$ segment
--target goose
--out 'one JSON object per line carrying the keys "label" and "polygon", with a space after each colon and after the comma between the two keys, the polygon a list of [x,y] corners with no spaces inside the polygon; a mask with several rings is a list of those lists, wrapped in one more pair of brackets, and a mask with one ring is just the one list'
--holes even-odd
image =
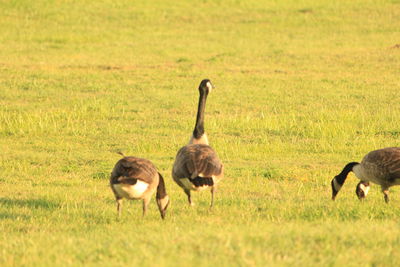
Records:
{"label": "goose", "polygon": [[157,170],[153,163],[149,160],[130,156],[125,156],[122,152],[117,153],[124,157],[117,162],[112,171],[110,179],[110,185],[116,199],[118,216],[119,218],[121,215],[123,198],[130,199],[143,199],[143,216],[145,216],[149,203],[154,192],[157,191],[156,198],[157,203],[162,219],[164,219],[166,214],[166,210],[170,202],[169,197],[167,194],[163,177]]}
{"label": "goose", "polygon": [[389,203],[389,189],[391,186],[400,185],[400,147],[390,147],[372,151],[365,155],[361,162],[362,163],[354,162],[348,163],[343,169],[340,174],[336,175],[331,182],[332,192],[332,200],[335,200],[336,196],[346,180],[348,173],[352,171],[361,181],[357,184],[356,191],[357,197],[361,200],[365,198],[368,193],[370,186],[370,182],[380,185],[386,203]]}
{"label": "goose", "polygon": [[210,91],[214,88],[210,80],[206,79],[201,81],[198,89],[200,94],[197,113],[195,126],[188,145],[181,148],[177,153],[172,171],[172,176],[175,182],[183,189],[187,196],[190,206],[194,205],[191,198],[191,191],[200,191],[209,188],[211,189],[211,202],[210,207],[213,207],[215,193],[217,184],[223,177],[223,166],[216,152],[209,145],[208,139],[204,129],[204,114],[207,96]]}

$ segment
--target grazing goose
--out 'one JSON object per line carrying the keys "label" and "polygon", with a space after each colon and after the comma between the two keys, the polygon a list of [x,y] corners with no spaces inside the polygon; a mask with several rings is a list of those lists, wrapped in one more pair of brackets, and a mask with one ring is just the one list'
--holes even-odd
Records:
{"label": "grazing goose", "polygon": [[188,201],[190,205],[193,205],[191,198],[191,190],[195,191],[199,191],[203,189],[210,188],[211,190],[211,207],[213,206],[214,198],[214,194],[216,189],[216,185],[219,180],[223,178],[223,166],[216,153],[208,144],[208,139],[206,134],[204,131],[204,114],[206,102],[208,94],[213,88],[212,83],[207,79],[200,82],[199,91],[200,95],[195,127],[192,135],[190,139],[189,144],[181,148],[178,152],[173,166],[172,175],[174,180],[184,191],[188,197]]}
{"label": "grazing goose", "polygon": [[346,180],[348,173],[352,171],[361,180],[356,187],[356,193],[359,199],[361,200],[366,197],[370,187],[369,182],[371,182],[380,185],[386,204],[389,200],[388,194],[389,192],[389,187],[396,185],[400,185],[400,147],[390,147],[369,152],[363,159],[361,163],[355,162],[348,163],[344,168],[341,173],[334,177],[331,183],[332,189],[332,200],[335,200],[336,196]]}
{"label": "grazing goose", "polygon": [[169,204],[169,197],[166,192],[165,184],[163,178],[151,161],[145,159],[127,156],[126,156],[119,152],[119,154],[123,156],[116,164],[111,174],[110,181],[111,188],[116,198],[118,215],[119,217],[121,215],[122,205],[122,198],[131,199],[143,199],[143,216],[146,214],[147,208],[153,194],[157,189],[156,198],[162,220],[165,218],[166,210]]}

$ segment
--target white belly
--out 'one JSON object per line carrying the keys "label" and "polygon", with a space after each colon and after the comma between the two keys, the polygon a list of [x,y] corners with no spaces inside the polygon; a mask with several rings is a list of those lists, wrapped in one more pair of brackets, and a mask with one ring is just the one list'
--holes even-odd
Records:
{"label": "white belly", "polygon": [[120,196],[129,199],[137,199],[142,197],[144,192],[146,191],[149,185],[149,184],[146,183],[139,180],[138,180],[135,185],[118,184],[114,184],[113,187],[118,194]]}

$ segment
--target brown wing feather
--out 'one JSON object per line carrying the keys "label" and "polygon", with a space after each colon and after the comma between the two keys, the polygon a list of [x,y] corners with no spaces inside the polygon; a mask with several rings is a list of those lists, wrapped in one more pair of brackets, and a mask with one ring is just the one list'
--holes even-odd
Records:
{"label": "brown wing feather", "polygon": [[117,182],[131,184],[135,184],[134,179],[137,179],[145,182],[149,184],[153,181],[153,177],[157,174],[157,170],[150,160],[145,159],[133,157],[125,157],[117,162],[112,172],[111,179],[113,182]]}
{"label": "brown wing feather", "polygon": [[395,180],[400,178],[400,147],[391,147],[382,149],[372,151],[365,156],[362,162],[365,166],[374,166],[374,171],[375,175],[381,178],[391,182]]}
{"label": "brown wing feather", "polygon": [[177,178],[194,178],[200,174],[201,174],[205,177],[217,176],[221,176],[223,172],[223,166],[215,151],[211,147],[207,145],[201,144],[192,144],[183,147],[179,150],[174,164],[173,171],[173,176]]}

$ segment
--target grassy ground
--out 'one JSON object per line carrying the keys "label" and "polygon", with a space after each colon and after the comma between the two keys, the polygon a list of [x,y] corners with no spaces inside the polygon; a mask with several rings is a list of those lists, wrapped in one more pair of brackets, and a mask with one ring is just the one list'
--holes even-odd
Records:
{"label": "grassy ground", "polygon": [[[394,46],[400,43],[400,1],[232,1],[115,1],[0,1],[0,266],[100,265],[104,266],[133,265],[153,266],[266,265],[366,265],[380,266],[397,265],[400,260],[400,189],[391,188],[391,203],[386,206],[379,188],[374,185],[366,201],[360,204],[354,192],[357,180],[352,174],[335,203],[330,200],[330,181],[347,162],[360,160],[367,151],[388,146],[399,146],[399,104],[400,49]],[[211,144],[218,152],[225,165],[226,177],[221,183],[214,210],[208,210],[209,192],[194,195],[196,206],[189,209],[183,192],[172,180],[170,173],[176,151],[188,141],[194,124],[198,96],[197,87],[202,78],[210,78],[217,88],[210,94],[206,114],[206,128]],[[141,218],[141,202],[125,202],[122,220],[117,220],[114,200],[108,185],[109,172],[120,156],[115,151],[151,159],[164,175],[172,202],[165,221],[161,221],[154,200],[146,218]]]}

